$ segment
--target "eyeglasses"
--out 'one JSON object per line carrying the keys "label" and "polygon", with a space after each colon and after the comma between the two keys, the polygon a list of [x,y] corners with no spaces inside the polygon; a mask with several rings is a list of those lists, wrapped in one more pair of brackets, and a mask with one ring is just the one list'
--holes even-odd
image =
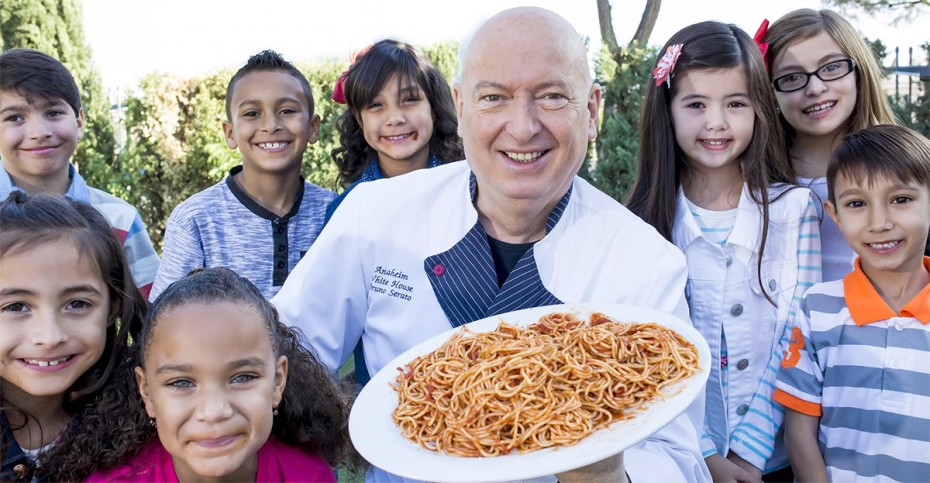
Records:
{"label": "eyeglasses", "polygon": [[852,59],[847,58],[833,61],[822,66],[812,72],[802,72],[790,73],[779,77],[773,80],[773,84],[776,91],[781,92],[792,92],[802,89],[807,86],[812,76],[815,76],[822,81],[827,82],[836,80],[846,76],[854,70],[855,64]]}

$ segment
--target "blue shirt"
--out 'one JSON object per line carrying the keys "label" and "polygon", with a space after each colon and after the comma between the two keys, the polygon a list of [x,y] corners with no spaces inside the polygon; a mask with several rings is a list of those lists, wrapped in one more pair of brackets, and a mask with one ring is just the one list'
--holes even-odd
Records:
{"label": "blue shirt", "polygon": [[[329,221],[335,211],[347,195],[353,189],[359,184],[384,178],[384,176],[381,172],[378,164],[377,157],[374,157],[362,173],[361,177],[352,183],[330,203],[326,211],[324,225]],[[427,168],[432,168],[440,165],[441,161],[435,155],[431,154],[429,159]]]}

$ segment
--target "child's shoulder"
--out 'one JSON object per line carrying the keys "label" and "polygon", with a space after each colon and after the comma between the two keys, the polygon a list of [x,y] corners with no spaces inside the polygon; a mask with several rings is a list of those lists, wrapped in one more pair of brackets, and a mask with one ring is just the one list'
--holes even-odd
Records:
{"label": "child's shoulder", "polygon": [[847,306],[845,297],[844,286],[844,281],[841,279],[826,282],[816,283],[804,293],[802,304],[802,309],[809,318],[814,313],[838,316],[843,310]]}
{"label": "child's shoulder", "polygon": [[325,208],[338,196],[332,191],[324,188],[309,181],[305,180],[302,203],[300,209],[302,211],[308,207],[315,207],[321,205]]}
{"label": "child's shoulder", "polygon": [[226,178],[209,187],[188,197],[176,206],[172,212],[171,218],[177,218],[184,219],[193,218],[202,213],[217,213],[224,212],[227,210],[217,210],[218,206],[224,206],[228,207],[230,200],[236,200],[229,187]]}
{"label": "child's shoulder", "polygon": [[793,184],[783,183],[776,183],[768,187],[768,195],[771,205],[798,206],[806,206],[812,201],[812,191],[808,188]]}
{"label": "child's shoulder", "polygon": [[769,211],[770,223],[795,223],[800,219],[812,212],[816,213],[812,200],[812,193],[810,189],[791,184],[780,183],[771,185],[768,189]]}
{"label": "child's shoulder", "polygon": [[105,470],[98,470],[85,480],[89,483],[122,482],[178,482],[170,455],[165,449],[158,439],[154,438],[145,445],[140,452],[124,464],[117,467]]}
{"label": "child's shoulder", "polygon": [[123,199],[97,188],[92,187],[88,187],[88,202],[104,215],[114,228],[126,230],[135,223],[142,223],[141,217],[136,207]]}
{"label": "child's shoulder", "polygon": [[271,436],[258,452],[258,473],[256,481],[305,481],[336,482],[335,474],[324,459],[313,453],[287,444]]}

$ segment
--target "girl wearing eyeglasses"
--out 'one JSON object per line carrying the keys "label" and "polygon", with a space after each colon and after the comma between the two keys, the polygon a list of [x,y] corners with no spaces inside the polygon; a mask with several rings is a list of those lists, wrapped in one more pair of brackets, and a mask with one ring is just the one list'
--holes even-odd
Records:
{"label": "girl wearing eyeglasses", "polygon": [[820,230],[824,281],[839,280],[852,271],[855,255],[834,223],[822,213],[822,201],[827,199],[826,170],[833,150],[846,135],[875,124],[897,124],[886,96],[881,90],[881,69],[867,44],[850,23],[831,10],[800,9],[787,14],[772,24],[762,40],[768,44],[766,59],[775,92],[792,167],[800,185],[809,187],[821,199],[817,206],[822,223]]}

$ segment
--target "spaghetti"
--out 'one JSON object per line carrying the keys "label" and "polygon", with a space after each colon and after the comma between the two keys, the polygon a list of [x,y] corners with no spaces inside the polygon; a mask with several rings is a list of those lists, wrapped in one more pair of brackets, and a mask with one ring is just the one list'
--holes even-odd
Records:
{"label": "spaghetti", "polygon": [[494,332],[473,333],[464,328],[431,353],[410,361],[395,380],[400,401],[392,416],[405,437],[430,450],[469,457],[502,455],[514,450],[525,452],[557,445],[572,445],[591,433],[615,421],[630,418],[632,412],[664,394],[662,388],[700,371],[698,350],[675,331],[653,323],[619,323],[601,314],[591,314],[589,324],[568,313],[552,313],[524,329],[502,322]]}

